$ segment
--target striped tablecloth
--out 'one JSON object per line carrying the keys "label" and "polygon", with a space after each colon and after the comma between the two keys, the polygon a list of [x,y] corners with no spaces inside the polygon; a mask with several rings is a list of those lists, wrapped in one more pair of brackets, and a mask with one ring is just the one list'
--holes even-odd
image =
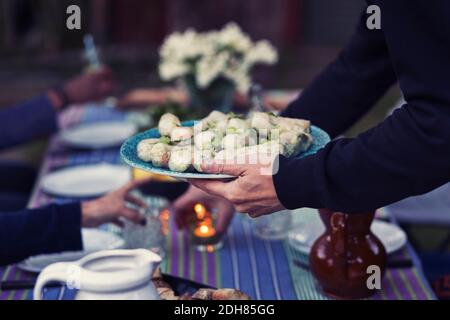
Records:
{"label": "striped tablecloth", "polygon": [[[199,253],[190,246],[185,232],[179,232],[171,223],[167,243],[167,257],[162,266],[164,272],[223,288],[239,288],[255,299],[327,299],[319,291],[309,270],[300,268],[294,264],[294,260],[308,260],[305,256],[291,250],[287,244],[281,241],[270,242],[258,239],[254,234],[251,220],[241,216],[236,216],[224,240],[224,246],[220,251],[213,253]],[[382,284],[382,290],[376,293],[371,299],[436,299],[422,273],[420,263],[411,247],[409,245],[394,255],[401,257],[411,257],[416,265],[412,268],[389,269]],[[73,151],[63,148],[55,136],[51,142],[41,170],[41,176],[49,172],[62,167],[103,162],[120,163],[118,149],[112,149],[89,151]],[[123,114],[104,108],[88,107],[68,110],[61,118],[61,127],[67,127],[74,124],[124,118]],[[0,268],[0,279],[4,280],[33,279],[34,275],[21,271],[16,265]],[[53,202],[61,202],[69,200],[53,198],[43,193],[37,184],[30,202],[30,207],[37,207]],[[9,299],[17,300],[24,299],[31,299],[31,290],[19,290],[0,292],[0,300]],[[55,288],[46,290],[46,299],[72,299],[75,293],[63,288]]]}

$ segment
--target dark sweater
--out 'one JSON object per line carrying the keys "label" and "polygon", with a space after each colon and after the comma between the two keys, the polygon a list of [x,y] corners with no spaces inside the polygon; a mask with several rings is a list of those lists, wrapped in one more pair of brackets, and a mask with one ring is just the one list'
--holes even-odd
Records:
{"label": "dark sweater", "polygon": [[58,205],[52,205],[38,209],[9,213],[0,213],[0,265],[5,265],[21,261],[29,256],[48,253],[56,253],[64,251],[76,251],[82,249],[81,231],[81,211],[79,202],[74,204]]}
{"label": "dark sweater", "polygon": [[[7,213],[0,212],[0,265],[4,265],[17,262],[32,255],[65,251],[82,250],[81,227],[81,211],[79,203],[62,205],[52,205],[38,209]],[[26,103],[13,107],[0,110],[0,150],[9,147],[28,142],[33,138],[50,134],[57,130],[56,114],[47,96],[40,96]]]}
{"label": "dark sweater", "polygon": [[280,170],[274,177],[274,182],[280,202],[289,209],[303,207],[328,208],[349,213],[361,213],[370,211],[410,196],[426,193],[450,181],[450,0],[425,1],[421,0],[380,0],[370,2],[380,6],[382,17],[382,30],[367,30],[366,25],[367,15],[364,15],[355,35],[340,55],[285,111],[284,116],[309,119],[316,125],[326,130],[334,137],[341,133],[367,112],[394,82],[398,81],[407,103],[380,124],[353,139],[339,139],[332,142],[315,155],[299,160],[280,157]]}

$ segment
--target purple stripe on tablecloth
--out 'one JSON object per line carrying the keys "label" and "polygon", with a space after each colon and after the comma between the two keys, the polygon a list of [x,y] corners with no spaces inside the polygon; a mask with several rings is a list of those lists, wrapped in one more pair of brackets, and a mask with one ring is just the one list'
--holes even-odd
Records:
{"label": "purple stripe on tablecloth", "polygon": [[207,253],[207,272],[208,284],[212,286],[216,286],[216,273],[215,258],[215,254],[213,253]]}
{"label": "purple stripe on tablecloth", "polygon": [[413,298],[409,292],[406,286],[403,282],[400,275],[399,271],[396,269],[392,269],[390,270],[391,274],[391,278],[393,282],[394,282],[397,289],[397,290],[401,296],[401,299],[404,300],[412,300]]}
{"label": "purple stripe on tablecloth", "polygon": [[404,272],[405,278],[408,279],[408,283],[409,281],[411,287],[414,291],[416,295],[418,300],[424,300],[428,299],[428,297],[424,291],[421,285],[419,284],[415,274],[412,269],[406,269],[402,272]]}
{"label": "purple stripe on tablecloth", "polygon": [[176,229],[176,227],[173,219],[171,219],[170,226],[169,230],[171,239],[172,246],[173,247],[169,248],[170,252],[171,266],[171,271],[170,269],[171,274],[178,276],[181,276],[178,274],[179,260],[179,256],[178,239]]}
{"label": "purple stripe on tablecloth", "polygon": [[[17,267],[15,266],[11,266],[10,269],[9,273],[7,278],[3,280],[9,281],[14,280],[17,272]],[[0,296],[0,300],[4,300],[8,299],[8,298],[11,293],[11,291],[3,291]],[[6,269],[5,270],[6,272]]]}
{"label": "purple stripe on tablecloth", "polygon": [[190,255],[189,240],[187,234],[187,232],[183,230],[182,232],[183,248],[183,253],[184,251],[183,258],[184,259],[183,264],[184,268],[183,269],[183,277],[188,279],[189,277],[190,279]]}
{"label": "purple stripe on tablecloth", "polygon": [[194,251],[194,280],[201,283],[203,281],[202,272],[202,255],[199,251],[195,250]]}
{"label": "purple stripe on tablecloth", "polygon": [[[388,300],[397,300],[397,298],[395,294],[394,289],[391,284],[391,283],[388,279],[387,274],[386,274],[383,279],[382,286],[383,287],[381,287],[384,292],[384,293]],[[388,269],[387,273],[390,272]]]}
{"label": "purple stripe on tablecloth", "polygon": [[[24,273],[23,271],[18,269],[17,272],[18,279],[29,279],[31,278],[29,274]],[[13,298],[14,300],[18,300],[22,299],[23,296],[26,290],[17,290],[14,295]]]}

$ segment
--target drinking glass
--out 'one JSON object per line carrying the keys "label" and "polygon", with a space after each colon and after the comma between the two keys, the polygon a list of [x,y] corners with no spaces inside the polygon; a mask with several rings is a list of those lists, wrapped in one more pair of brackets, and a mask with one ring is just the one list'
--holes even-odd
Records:
{"label": "drinking glass", "polygon": [[267,240],[280,240],[286,238],[289,231],[291,229],[292,219],[291,211],[287,210],[277,212],[256,218],[252,220],[255,226],[255,232],[256,236],[262,239]]}
{"label": "drinking glass", "polygon": [[150,250],[158,254],[163,258],[165,257],[165,236],[163,232],[163,227],[161,219],[161,214],[168,206],[168,202],[166,199],[159,197],[145,197],[136,192],[132,194],[142,200],[148,205],[148,208],[142,211],[145,217],[146,225],[138,225],[129,221],[125,221],[122,235],[125,242],[125,246],[129,249],[138,249],[142,248]]}

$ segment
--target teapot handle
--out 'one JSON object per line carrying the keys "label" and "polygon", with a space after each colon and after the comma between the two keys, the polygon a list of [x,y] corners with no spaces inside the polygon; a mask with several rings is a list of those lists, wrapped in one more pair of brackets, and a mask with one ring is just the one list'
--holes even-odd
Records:
{"label": "teapot handle", "polygon": [[40,274],[37,279],[35,287],[33,293],[33,300],[42,300],[42,292],[46,285],[51,282],[60,282],[69,285],[69,281],[76,280],[80,280],[74,278],[75,274],[75,270],[79,267],[73,263],[62,262],[53,264],[45,268]]}

